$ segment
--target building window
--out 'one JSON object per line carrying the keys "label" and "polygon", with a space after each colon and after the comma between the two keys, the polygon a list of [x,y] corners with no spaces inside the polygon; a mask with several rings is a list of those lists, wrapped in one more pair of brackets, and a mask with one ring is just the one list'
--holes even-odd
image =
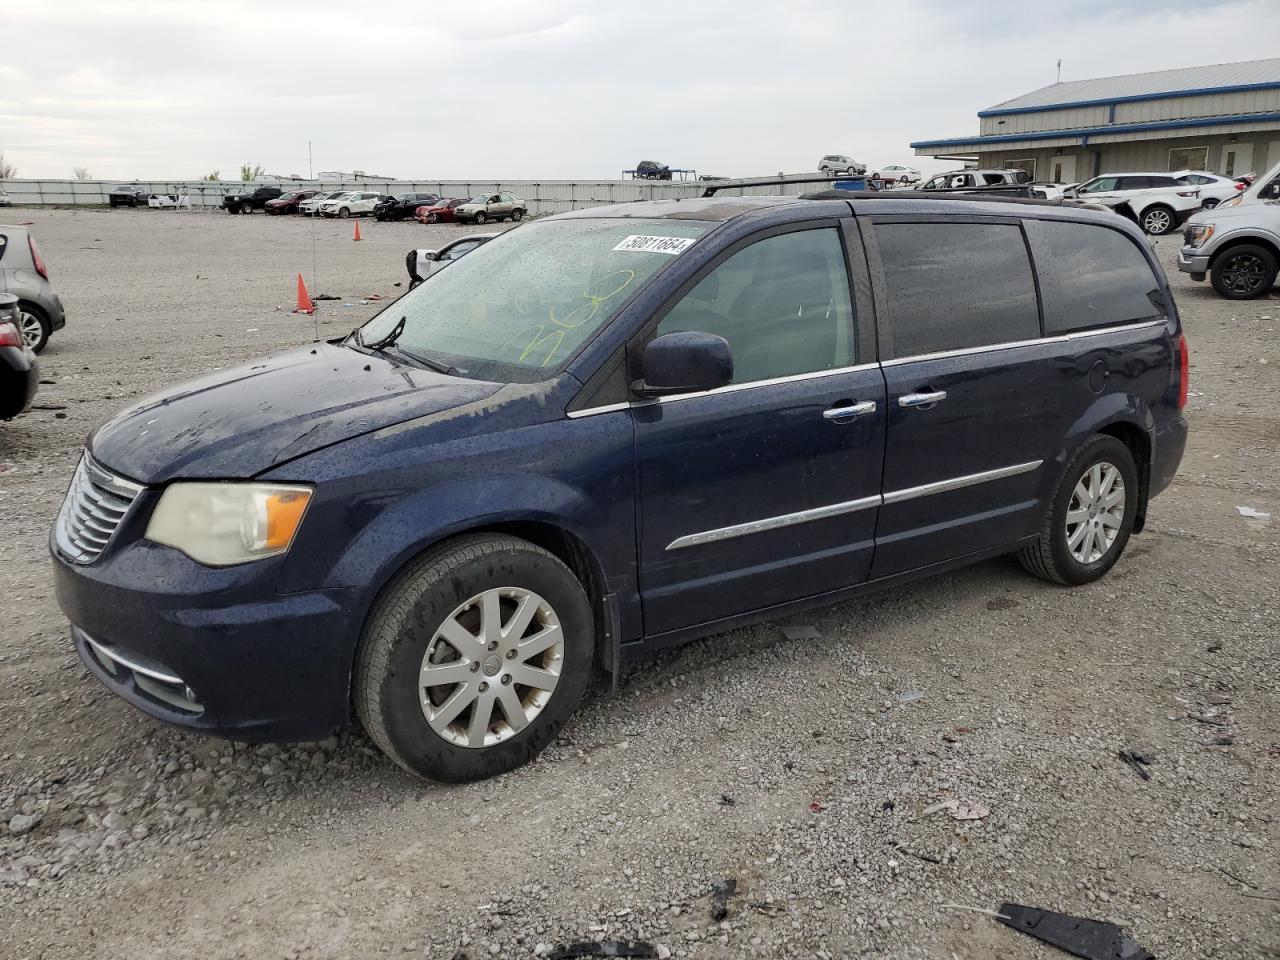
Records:
{"label": "building window", "polygon": [[1186,169],[1202,170],[1208,168],[1208,146],[1173,148],[1169,150],[1169,171],[1175,171]]}
{"label": "building window", "polygon": [[1007,161],[1005,165],[1006,169],[1019,169],[1027,172],[1031,181],[1035,179],[1036,161],[1033,157],[1026,159],[1017,159]]}

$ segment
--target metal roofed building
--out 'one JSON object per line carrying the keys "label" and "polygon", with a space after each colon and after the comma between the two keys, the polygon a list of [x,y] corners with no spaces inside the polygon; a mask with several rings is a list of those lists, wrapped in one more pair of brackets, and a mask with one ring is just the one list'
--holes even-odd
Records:
{"label": "metal roofed building", "polygon": [[1071,183],[1109,172],[1202,169],[1230,176],[1263,171],[1280,161],[1280,58],[1057,83],[979,111],[979,136],[917,141],[911,144],[918,156],[975,160],[980,168],[1026,168],[1035,179]]}

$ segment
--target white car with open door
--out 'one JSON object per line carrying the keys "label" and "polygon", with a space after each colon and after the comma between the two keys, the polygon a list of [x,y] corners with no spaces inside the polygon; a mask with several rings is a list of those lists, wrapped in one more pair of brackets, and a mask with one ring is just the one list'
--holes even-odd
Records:
{"label": "white car with open door", "polygon": [[411,289],[444,267],[497,236],[497,234],[471,234],[448,243],[438,250],[421,248],[410,250],[406,258],[406,266],[411,280],[410,285]]}

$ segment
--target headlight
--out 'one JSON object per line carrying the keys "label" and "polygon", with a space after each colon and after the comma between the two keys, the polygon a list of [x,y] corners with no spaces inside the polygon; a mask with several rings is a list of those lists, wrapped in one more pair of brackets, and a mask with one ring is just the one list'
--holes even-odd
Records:
{"label": "headlight", "polygon": [[174,547],[198,562],[213,566],[227,566],[282,554],[288,551],[308,505],[312,492],[309,487],[242,483],[213,483],[179,482],[166,487],[148,524],[145,536],[152,541]]}
{"label": "headlight", "polygon": [[1201,246],[1212,237],[1214,230],[1214,224],[1192,224],[1187,231],[1187,241],[1189,245],[1197,247]]}

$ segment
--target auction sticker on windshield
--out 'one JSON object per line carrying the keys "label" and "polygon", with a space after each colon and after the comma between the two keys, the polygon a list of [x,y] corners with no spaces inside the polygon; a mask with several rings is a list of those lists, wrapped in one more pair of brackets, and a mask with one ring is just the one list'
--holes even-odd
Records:
{"label": "auction sticker on windshield", "polygon": [[625,238],[614,247],[614,251],[655,252],[673,255],[678,255],[694,243],[696,239],[690,238],[635,235],[630,235]]}

